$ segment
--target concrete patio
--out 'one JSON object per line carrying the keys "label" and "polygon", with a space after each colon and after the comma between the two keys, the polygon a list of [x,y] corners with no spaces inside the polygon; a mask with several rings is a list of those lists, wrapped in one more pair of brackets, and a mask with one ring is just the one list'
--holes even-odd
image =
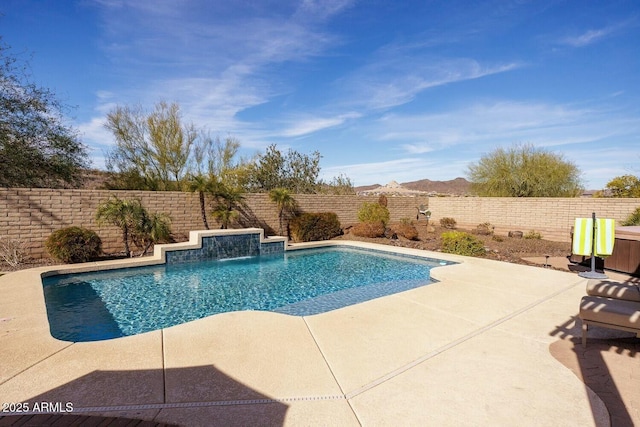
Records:
{"label": "concrete patio", "polygon": [[[133,418],[187,426],[238,425],[329,425],[582,426],[610,426],[610,414],[603,402],[569,365],[580,357],[560,362],[549,348],[560,341],[565,347],[554,352],[567,355],[579,338],[578,305],[587,281],[570,272],[427,252],[426,256],[456,261],[460,264],[432,269],[434,284],[317,315],[296,317],[266,312],[233,312],[214,316],[154,332],[99,342],[71,343],[51,338],[39,274],[52,268],[31,269],[0,276],[0,404],[48,402],[73,405],[73,414]],[[636,396],[623,409],[630,420],[640,420]],[[630,336],[595,328],[589,338]],[[620,351],[638,366],[639,353]],[[424,251],[395,248],[404,253],[425,255]],[[637,381],[637,368],[626,381]],[[349,242],[354,245],[370,247],[375,245]],[[638,338],[632,338],[628,345],[635,346]]]}

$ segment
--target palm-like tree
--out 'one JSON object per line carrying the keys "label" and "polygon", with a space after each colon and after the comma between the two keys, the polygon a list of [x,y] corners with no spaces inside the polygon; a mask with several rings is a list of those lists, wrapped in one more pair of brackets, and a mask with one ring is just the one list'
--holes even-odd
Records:
{"label": "palm-like tree", "polygon": [[132,231],[132,240],[137,247],[141,249],[140,257],[146,254],[150,247],[156,243],[169,241],[171,234],[171,230],[170,226],[171,220],[169,216],[163,213],[155,213],[150,215],[145,211],[140,220]]}
{"label": "palm-like tree", "polygon": [[232,187],[221,182],[216,181],[212,193],[217,202],[212,213],[212,215],[220,221],[223,229],[227,228],[232,220],[238,217],[239,214],[236,210],[237,206],[242,203],[244,197],[241,190],[238,188]]}
{"label": "palm-like tree", "polygon": [[279,225],[279,234],[282,235],[283,233],[283,221],[285,212],[292,212],[297,208],[297,203],[288,189],[284,188],[274,188],[269,193],[269,197],[272,202],[276,203],[278,209]]}
{"label": "palm-like tree", "polygon": [[201,174],[199,175],[191,176],[187,183],[186,187],[188,191],[193,192],[198,192],[201,212],[201,215],[205,229],[209,230],[209,225],[207,219],[206,213],[205,198],[205,193],[214,193],[216,185],[216,180]]}
{"label": "palm-like tree", "polygon": [[122,230],[122,237],[125,249],[125,255],[130,258],[131,252],[129,242],[132,231],[140,221],[141,217],[144,212],[144,208],[139,200],[122,200],[113,194],[110,198],[99,204],[96,214],[96,220],[99,225],[108,224],[114,225]]}

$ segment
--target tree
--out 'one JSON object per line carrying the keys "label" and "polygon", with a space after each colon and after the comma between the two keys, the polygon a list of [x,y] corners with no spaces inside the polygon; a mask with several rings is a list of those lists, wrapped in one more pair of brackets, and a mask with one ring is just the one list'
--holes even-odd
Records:
{"label": "tree", "polygon": [[288,190],[284,188],[277,188],[269,191],[269,197],[272,202],[276,203],[278,211],[279,225],[279,235],[283,235],[283,220],[285,212],[290,212],[294,211],[297,205],[296,201]]}
{"label": "tree", "polygon": [[190,177],[186,185],[188,191],[193,192],[197,192],[199,197],[199,202],[201,211],[201,215],[205,229],[209,231],[209,225],[207,219],[206,212],[205,193],[210,193],[214,192],[216,184],[209,176],[201,175],[198,175]]}
{"label": "tree", "polygon": [[113,194],[112,196],[98,205],[96,215],[96,219],[99,225],[110,224],[120,228],[122,232],[122,238],[125,250],[125,255],[130,258],[131,255],[130,244],[129,244],[132,232],[141,221],[143,214],[144,208],[139,200],[122,200]]}
{"label": "tree", "polygon": [[76,187],[81,184],[81,171],[89,165],[85,146],[80,142],[76,131],[66,124],[64,118],[65,107],[49,89],[40,87],[29,81],[26,65],[20,65],[16,57],[9,54],[9,47],[3,44],[0,38],[0,163],[1,167],[0,180],[0,187],[60,187],[67,186]]}
{"label": "tree", "polygon": [[161,241],[168,241],[171,235],[170,224],[171,220],[169,216],[165,214],[150,214],[138,199],[121,199],[114,195],[99,204],[96,213],[96,219],[99,225],[110,224],[120,228],[122,232],[122,238],[125,249],[125,255],[129,257],[133,256],[130,247],[130,241],[141,250],[141,256],[145,254],[152,245]]}
{"label": "tree", "polygon": [[616,177],[607,183],[605,190],[609,191],[612,197],[621,198],[640,198],[640,177],[632,175],[624,175]]}
{"label": "tree", "polygon": [[212,215],[220,221],[222,229],[227,229],[230,223],[233,219],[237,218],[239,214],[237,210],[239,204],[243,201],[244,197],[241,190],[239,188],[226,185],[219,181],[215,186],[212,194],[216,201],[216,204],[212,213]]}
{"label": "tree", "polygon": [[320,170],[319,162],[321,157],[319,152],[315,152],[310,155],[306,155],[290,149],[285,156],[277,149],[276,145],[270,145],[263,154],[259,155],[252,167],[248,183],[249,191],[268,192],[277,188],[286,188],[295,194],[316,193],[319,187],[318,177]]}
{"label": "tree", "polygon": [[106,165],[109,170],[119,172],[120,180],[111,187],[130,189],[133,183],[135,189],[158,190],[177,190],[186,175],[192,147],[199,135],[193,125],[183,125],[178,104],[174,103],[159,102],[152,113],[147,113],[140,107],[119,106],[108,113],[106,126],[114,135],[117,145],[107,154]]}
{"label": "tree", "polygon": [[500,148],[489,154],[482,157],[478,163],[469,165],[468,174],[473,190],[477,195],[493,197],[576,197],[582,192],[582,186],[579,169],[572,163],[564,160],[562,156],[548,152],[530,145],[518,145],[507,150]]}
{"label": "tree", "polygon": [[163,213],[158,213],[150,214],[143,208],[140,213],[140,216],[137,220],[131,234],[131,240],[141,251],[140,256],[144,256],[153,244],[170,241],[171,235],[171,230],[170,226],[171,220],[169,216]]}
{"label": "tree", "polygon": [[356,194],[353,183],[349,177],[343,174],[340,174],[327,183],[322,183],[320,191],[321,193],[337,195],[352,195]]}

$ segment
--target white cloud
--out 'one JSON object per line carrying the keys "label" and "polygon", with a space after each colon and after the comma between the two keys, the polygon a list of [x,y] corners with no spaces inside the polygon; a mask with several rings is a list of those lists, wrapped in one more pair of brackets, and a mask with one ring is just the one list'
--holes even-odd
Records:
{"label": "white cloud", "polygon": [[561,40],[561,43],[564,44],[575,47],[583,47],[594,43],[607,36],[612,31],[604,29],[599,30],[590,30],[580,35],[571,37],[567,37]]}
{"label": "white cloud", "polygon": [[403,148],[409,153],[420,154],[457,145],[481,144],[489,146],[522,142],[545,146],[569,145],[597,141],[640,130],[640,126],[635,119],[603,110],[540,103],[526,102],[501,101],[489,103],[479,103],[468,107],[439,114],[387,115],[373,125],[372,135],[378,134],[381,140],[401,143]]}
{"label": "white cloud", "polygon": [[318,117],[293,119],[293,124],[288,127],[280,133],[282,136],[289,137],[296,137],[305,135],[329,128],[339,126],[351,119],[355,119],[362,116],[358,113],[353,112],[339,115],[332,117]]}
{"label": "white cloud", "polygon": [[467,58],[428,58],[418,54],[406,55],[397,55],[399,50],[395,49],[388,52],[384,50],[383,58],[378,59],[357,71],[342,82],[351,103],[373,109],[387,109],[410,102],[420,93],[427,89],[458,82],[476,79],[495,74],[507,72],[520,68],[522,64],[511,62],[494,65],[485,65],[473,59]]}
{"label": "white cloud", "polygon": [[635,25],[635,16],[624,21],[598,29],[590,29],[578,35],[568,36],[559,40],[559,43],[562,44],[574,47],[585,47],[596,43],[607,37],[614,35],[631,25]]}

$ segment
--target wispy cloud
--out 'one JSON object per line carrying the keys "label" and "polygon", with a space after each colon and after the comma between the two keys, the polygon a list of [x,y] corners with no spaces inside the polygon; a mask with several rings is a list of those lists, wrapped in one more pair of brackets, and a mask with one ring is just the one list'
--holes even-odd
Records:
{"label": "wispy cloud", "polygon": [[585,47],[597,43],[606,38],[615,35],[619,33],[636,21],[635,18],[631,18],[621,22],[620,22],[597,29],[589,29],[580,34],[564,37],[559,40],[560,44],[576,47]]}
{"label": "wispy cloud", "polygon": [[282,136],[289,137],[296,137],[305,135],[322,130],[338,126],[343,124],[349,120],[361,117],[359,113],[352,112],[350,113],[342,114],[332,117],[296,118],[292,120],[293,124],[288,127],[280,133]]}
{"label": "wispy cloud", "polygon": [[601,109],[577,108],[571,106],[528,102],[499,101],[497,102],[480,103],[464,108],[437,114],[398,115],[388,114],[373,125],[373,133],[378,135],[381,140],[400,143],[407,153],[420,154],[458,145],[497,144],[507,144],[521,142],[529,142],[537,145],[550,146],[569,145],[596,141],[622,134],[640,130],[640,126],[634,118]]}
{"label": "wispy cloud", "polygon": [[593,30],[589,30],[584,33],[577,36],[567,37],[561,40],[561,43],[564,44],[575,47],[583,47],[597,42],[610,34],[613,30],[610,28],[604,28],[606,29]]}
{"label": "wispy cloud", "polygon": [[[286,74],[279,71],[290,62],[302,63],[321,54],[340,40],[323,29],[322,22],[350,7],[354,0],[283,2],[269,5],[261,3],[231,6],[223,2],[192,0],[177,2],[171,0],[126,2],[118,0],[95,0],[102,19],[103,36],[102,45],[110,60],[115,73],[121,77],[119,84],[109,88],[118,104],[140,103],[148,108],[161,99],[180,102],[185,117],[201,126],[220,133],[254,133],[254,140],[260,131],[238,118],[239,113],[267,102],[274,97],[292,90]],[[297,136],[342,123],[353,115],[343,114],[313,120],[305,117],[298,123],[289,126],[284,132],[286,136]],[[103,112],[79,125],[88,139],[98,144],[105,144],[105,134],[97,131]],[[97,99],[98,105],[105,105],[105,100]],[[262,130],[266,136],[273,131]]]}
{"label": "wispy cloud", "polygon": [[516,62],[508,62],[496,64],[483,64],[477,60],[469,58],[438,58],[428,57],[418,52],[409,55],[398,49],[384,51],[383,58],[376,58],[368,65],[359,69],[341,83],[349,97],[350,102],[362,105],[370,109],[387,109],[411,102],[417,95],[427,89],[463,81],[476,79],[491,75],[514,70],[524,65]]}

